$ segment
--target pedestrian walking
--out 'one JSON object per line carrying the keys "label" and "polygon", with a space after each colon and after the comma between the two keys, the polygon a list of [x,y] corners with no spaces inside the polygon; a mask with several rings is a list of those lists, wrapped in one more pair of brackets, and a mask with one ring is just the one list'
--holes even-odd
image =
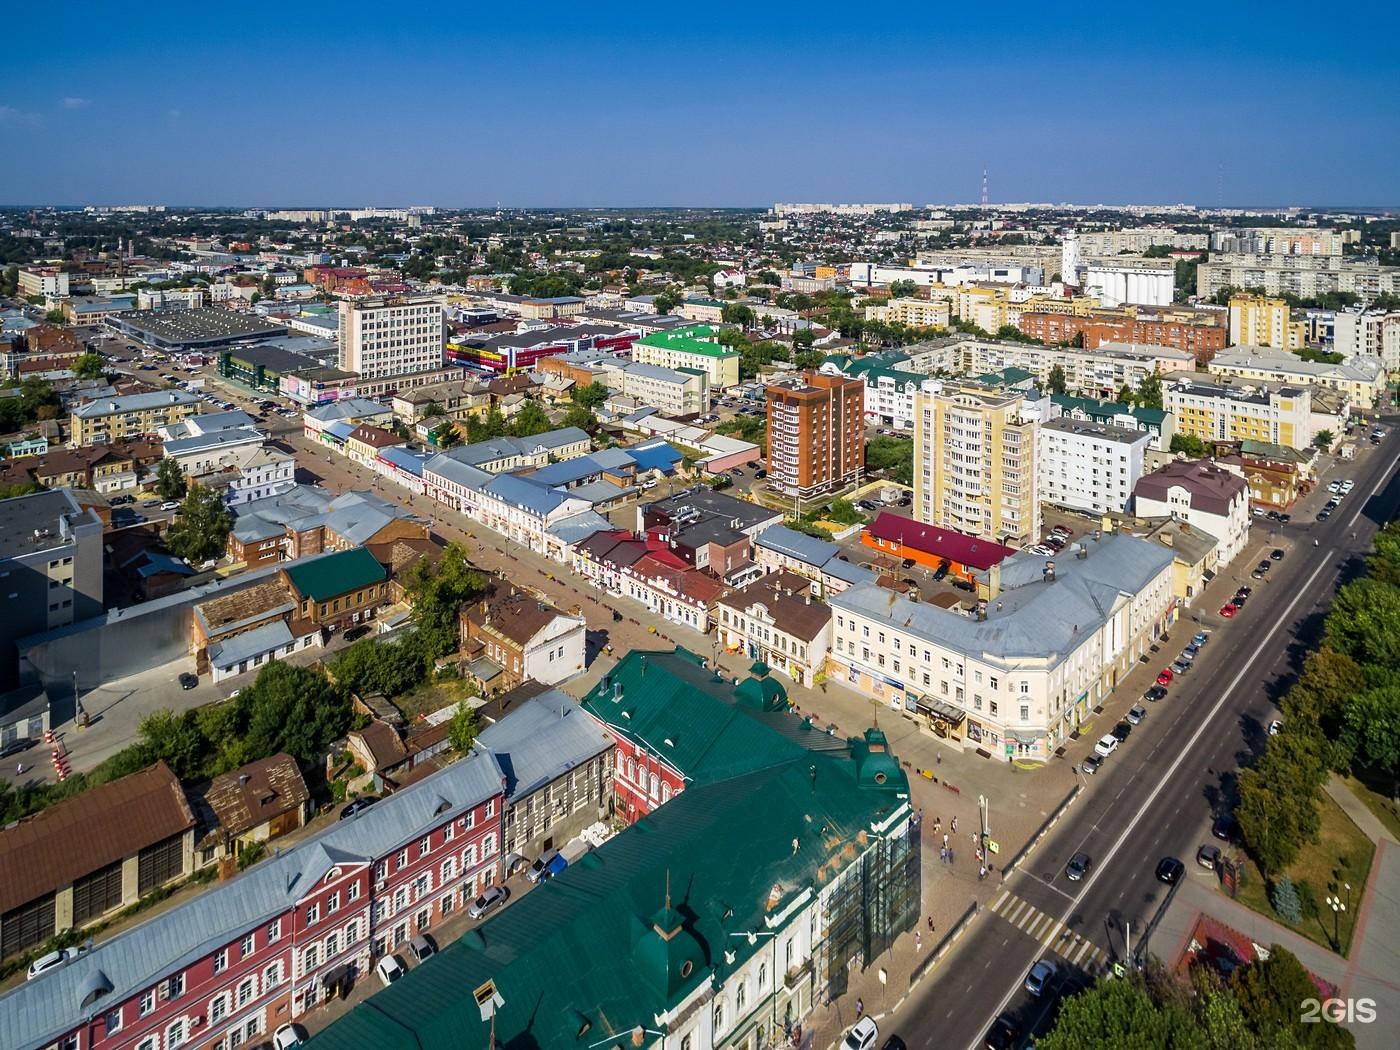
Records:
{"label": "pedestrian walking", "polygon": [[935,928],[933,917],[931,915],[926,918],[927,927],[930,933],[933,933]]}
{"label": "pedestrian walking", "polygon": [[979,870],[979,881],[984,880],[987,875],[987,870],[985,866],[981,866]]}
{"label": "pedestrian walking", "polygon": [[920,931],[916,930],[915,933],[915,945],[916,953],[921,953],[922,949],[922,937]]}
{"label": "pedestrian walking", "polygon": [[24,766],[22,762],[17,764],[17,775],[23,775],[24,771]]}
{"label": "pedestrian walking", "polygon": [[943,836],[943,845],[945,849],[949,846],[949,836],[945,833]]}
{"label": "pedestrian walking", "polygon": [[956,815],[952,819],[951,824],[951,828],[952,832],[956,833],[957,829],[958,823]]}
{"label": "pedestrian walking", "polygon": [[946,847],[940,847],[940,861],[945,864],[947,863],[947,854],[948,852]]}
{"label": "pedestrian walking", "polygon": [[864,1008],[862,999],[858,998],[855,1005],[856,1009],[856,1016],[859,1020],[863,1015]]}
{"label": "pedestrian walking", "polygon": [[948,851],[948,861],[951,866],[954,862],[954,850],[950,847]]}

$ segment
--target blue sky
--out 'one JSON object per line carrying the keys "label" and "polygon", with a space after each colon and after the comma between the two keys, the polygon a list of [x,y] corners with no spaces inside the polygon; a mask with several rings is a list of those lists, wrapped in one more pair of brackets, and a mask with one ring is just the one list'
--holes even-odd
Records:
{"label": "blue sky", "polygon": [[1312,5],[1224,1],[1209,5],[1089,5],[797,4],[712,5],[683,12],[673,4],[365,4],[344,0],[303,13],[298,4],[67,5],[58,25],[43,5],[25,4],[7,15],[6,67],[0,78],[0,134],[7,147],[0,203],[339,204],[767,205],[776,200],[975,201],[985,165],[993,201],[1400,204],[1400,4],[1351,4],[1341,20]]}

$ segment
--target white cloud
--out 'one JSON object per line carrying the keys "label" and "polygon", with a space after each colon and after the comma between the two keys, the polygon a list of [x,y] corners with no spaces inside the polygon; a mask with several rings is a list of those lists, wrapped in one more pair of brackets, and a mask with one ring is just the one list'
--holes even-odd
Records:
{"label": "white cloud", "polygon": [[71,110],[84,108],[91,105],[91,100],[86,98],[73,96],[67,96],[60,99],[59,103],[62,108]]}
{"label": "white cloud", "polygon": [[28,112],[6,105],[0,105],[0,124],[20,124],[36,126],[42,122],[37,113]]}

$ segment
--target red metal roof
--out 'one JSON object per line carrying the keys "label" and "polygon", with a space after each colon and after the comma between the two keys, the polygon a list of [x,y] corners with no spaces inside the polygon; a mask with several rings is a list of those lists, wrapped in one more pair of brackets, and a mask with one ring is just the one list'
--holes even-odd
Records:
{"label": "red metal roof", "polygon": [[887,512],[881,512],[874,523],[867,527],[866,533],[873,538],[899,543],[914,550],[950,560],[977,570],[985,570],[1015,553],[1015,549],[987,540],[969,536],[937,526],[925,524]]}

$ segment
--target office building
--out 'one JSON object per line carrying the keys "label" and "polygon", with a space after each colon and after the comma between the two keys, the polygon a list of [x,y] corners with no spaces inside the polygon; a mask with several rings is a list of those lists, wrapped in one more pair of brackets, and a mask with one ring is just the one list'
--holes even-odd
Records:
{"label": "office building", "polygon": [[810,371],[792,385],[770,385],[767,389],[767,465],[770,487],[802,499],[835,490],[857,481],[864,464],[864,382]]}
{"label": "office building", "polygon": [[365,299],[343,299],[339,305],[339,367],[369,379],[440,369],[443,365],[445,326],[442,302],[435,298],[386,297]]}
{"label": "office building", "polygon": [[16,687],[18,680],[17,640],[28,635],[47,631],[99,614],[103,606],[103,525],[94,510],[81,507],[68,489],[56,489],[0,500],[0,607],[0,691]]}
{"label": "office building", "polygon": [[1151,445],[1152,436],[1148,431],[1059,417],[1041,425],[1038,440],[1038,476],[1041,501],[1061,507],[1100,514],[1106,511],[1122,512],[1129,507],[1135,483],[1142,475],[1145,450]]}
{"label": "office building", "polygon": [[709,376],[704,370],[689,368],[682,370],[634,362],[618,371],[619,387],[624,395],[636,398],[639,404],[650,406],[667,415],[682,416],[706,413],[710,407]]}
{"label": "office building", "polygon": [[1303,348],[1307,326],[1301,321],[1291,322],[1290,308],[1286,300],[1257,296],[1235,296],[1229,300],[1229,324],[1230,344],[1236,346],[1270,347],[1294,350]]}
{"label": "office building", "polygon": [[921,391],[916,395],[914,465],[914,516],[920,521],[1016,545],[1030,544],[1039,538],[1040,515],[1036,465],[1037,421],[1026,412],[1023,394],[972,385],[948,385],[937,391]]}

